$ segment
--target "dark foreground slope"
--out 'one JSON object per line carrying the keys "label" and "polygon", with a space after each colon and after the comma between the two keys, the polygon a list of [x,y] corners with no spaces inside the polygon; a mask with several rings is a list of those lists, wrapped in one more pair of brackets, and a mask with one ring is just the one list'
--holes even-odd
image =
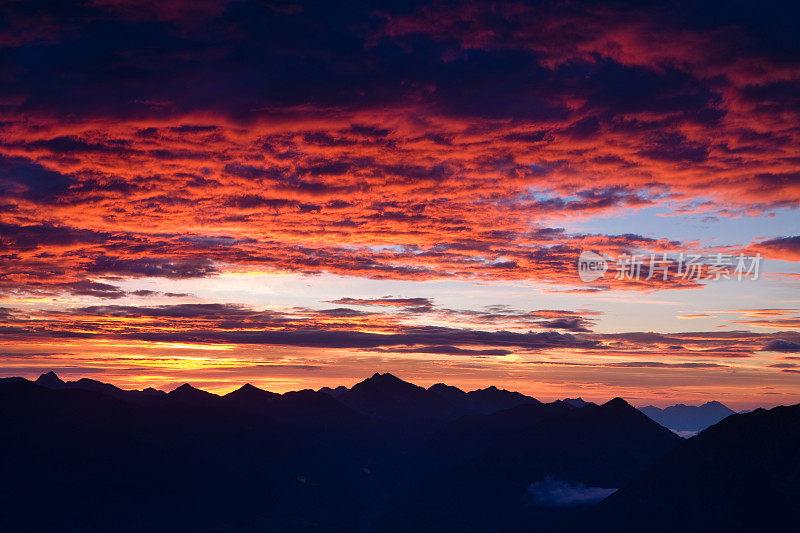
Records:
{"label": "dark foreground slope", "polygon": [[[344,531],[368,518],[385,493],[394,489],[393,463],[381,456],[386,441],[395,441],[389,429],[373,430],[372,423],[321,393],[295,394],[273,406],[237,401],[184,389],[174,395],[148,404],[123,401],[101,393],[75,389],[50,390],[28,382],[0,384],[0,424],[3,429],[0,454],[4,482],[0,486],[0,532],[251,531]],[[314,412],[325,410],[324,423]]]}
{"label": "dark foreground slope", "polygon": [[759,409],[750,413],[733,415],[685,442],[639,476],[631,483],[600,504],[590,523],[595,530],[602,525],[604,531],[644,531],[645,523],[648,531],[743,531],[797,531],[797,507],[800,500],[800,405],[767,410]]}
{"label": "dark foreground slope", "polygon": [[[446,427],[433,441],[435,451],[451,450],[451,455],[470,443],[481,440],[483,445],[453,465],[443,456],[441,463],[448,466],[441,470],[431,469],[431,473],[382,525],[386,530],[398,531],[542,531],[575,509],[559,505],[565,490],[577,497],[593,494],[605,496],[614,489],[625,485],[652,462],[681,443],[682,439],[653,421],[623,400],[618,398],[600,406],[592,404],[578,409],[563,402],[541,405],[525,405],[491,415],[463,419]],[[591,497],[586,503],[596,503]]]}

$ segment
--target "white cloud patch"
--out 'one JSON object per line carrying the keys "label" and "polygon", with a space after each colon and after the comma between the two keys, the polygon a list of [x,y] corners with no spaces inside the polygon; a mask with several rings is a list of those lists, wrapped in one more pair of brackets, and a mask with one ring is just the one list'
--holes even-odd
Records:
{"label": "white cloud patch", "polygon": [[549,476],[542,480],[532,483],[528,488],[525,495],[525,502],[531,505],[558,507],[575,505],[592,504],[599,502],[619,489],[613,488],[587,487],[580,483],[571,483]]}

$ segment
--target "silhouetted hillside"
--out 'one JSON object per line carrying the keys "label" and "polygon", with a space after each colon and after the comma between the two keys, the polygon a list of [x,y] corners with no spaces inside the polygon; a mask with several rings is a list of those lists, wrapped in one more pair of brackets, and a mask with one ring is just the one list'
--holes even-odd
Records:
{"label": "silhouetted hillside", "polygon": [[545,405],[526,405],[491,415],[459,421],[445,428],[435,439],[435,444],[441,452],[449,447],[458,454],[459,444],[473,447],[473,437],[482,442],[463,459],[428,477],[383,526],[394,531],[460,531],[474,529],[478,531],[503,531],[516,530],[526,524],[543,524],[562,512],[550,505],[538,503],[537,496],[529,497],[529,488],[536,483],[553,480],[570,485],[611,489],[620,487],[631,481],[641,470],[681,442],[680,438],[651,420],[621,399],[617,398],[605,404],[575,408],[563,402]]}
{"label": "silhouetted hillside", "polygon": [[590,521],[595,529],[601,523],[607,531],[642,531],[642,524],[648,524],[647,531],[724,531],[728,532],[787,531],[797,530],[797,503],[800,497],[800,404],[790,407],[777,407],[770,410],[758,409],[750,413],[733,415],[687,441],[660,460],[598,507],[598,514]]}

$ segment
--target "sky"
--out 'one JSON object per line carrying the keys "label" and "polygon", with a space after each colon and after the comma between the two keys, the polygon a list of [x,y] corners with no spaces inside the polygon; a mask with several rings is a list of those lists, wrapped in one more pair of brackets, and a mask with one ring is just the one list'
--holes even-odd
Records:
{"label": "sky", "polygon": [[[706,2],[346,2],[127,1],[11,2],[0,5],[0,375],[30,377],[53,369],[66,379],[89,377],[128,388],[173,387],[184,382],[222,393],[248,382],[276,392],[354,383],[380,370],[422,385],[444,382],[470,390],[495,384],[546,400],[578,396],[599,402],[620,395],[636,405],[720,401],[739,409],[800,402],[800,8],[796,3]],[[607,262],[603,276],[585,282],[578,273],[582,251]]]}

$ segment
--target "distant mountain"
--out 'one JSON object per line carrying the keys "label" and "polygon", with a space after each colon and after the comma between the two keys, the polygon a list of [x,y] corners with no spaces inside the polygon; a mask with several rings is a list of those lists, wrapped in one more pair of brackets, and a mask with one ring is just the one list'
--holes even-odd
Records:
{"label": "distant mountain", "polygon": [[329,395],[335,398],[339,396],[348,390],[348,388],[344,386],[340,385],[335,388],[328,387],[324,387],[320,388],[318,392],[324,393]]}
{"label": "distant mountain", "polygon": [[563,400],[562,401],[574,407],[581,408],[585,406],[590,404],[590,402],[586,402],[586,401],[579,397],[577,398],[567,398]]}
{"label": "distant mountain", "polygon": [[700,432],[736,412],[721,403],[716,401],[711,401],[699,406],[691,406],[680,404],[661,409],[652,405],[640,408],[642,412],[663,426],[676,431]]}
{"label": "distant mountain", "polygon": [[800,498],[800,404],[790,407],[778,407],[769,410],[759,409],[747,414],[732,415],[679,446],[642,473],[632,482],[600,504],[596,513],[586,523],[595,531],[650,531],[665,532],[680,531],[693,532],[720,531],[741,532],[764,531],[788,531],[797,529],[797,503]]}

